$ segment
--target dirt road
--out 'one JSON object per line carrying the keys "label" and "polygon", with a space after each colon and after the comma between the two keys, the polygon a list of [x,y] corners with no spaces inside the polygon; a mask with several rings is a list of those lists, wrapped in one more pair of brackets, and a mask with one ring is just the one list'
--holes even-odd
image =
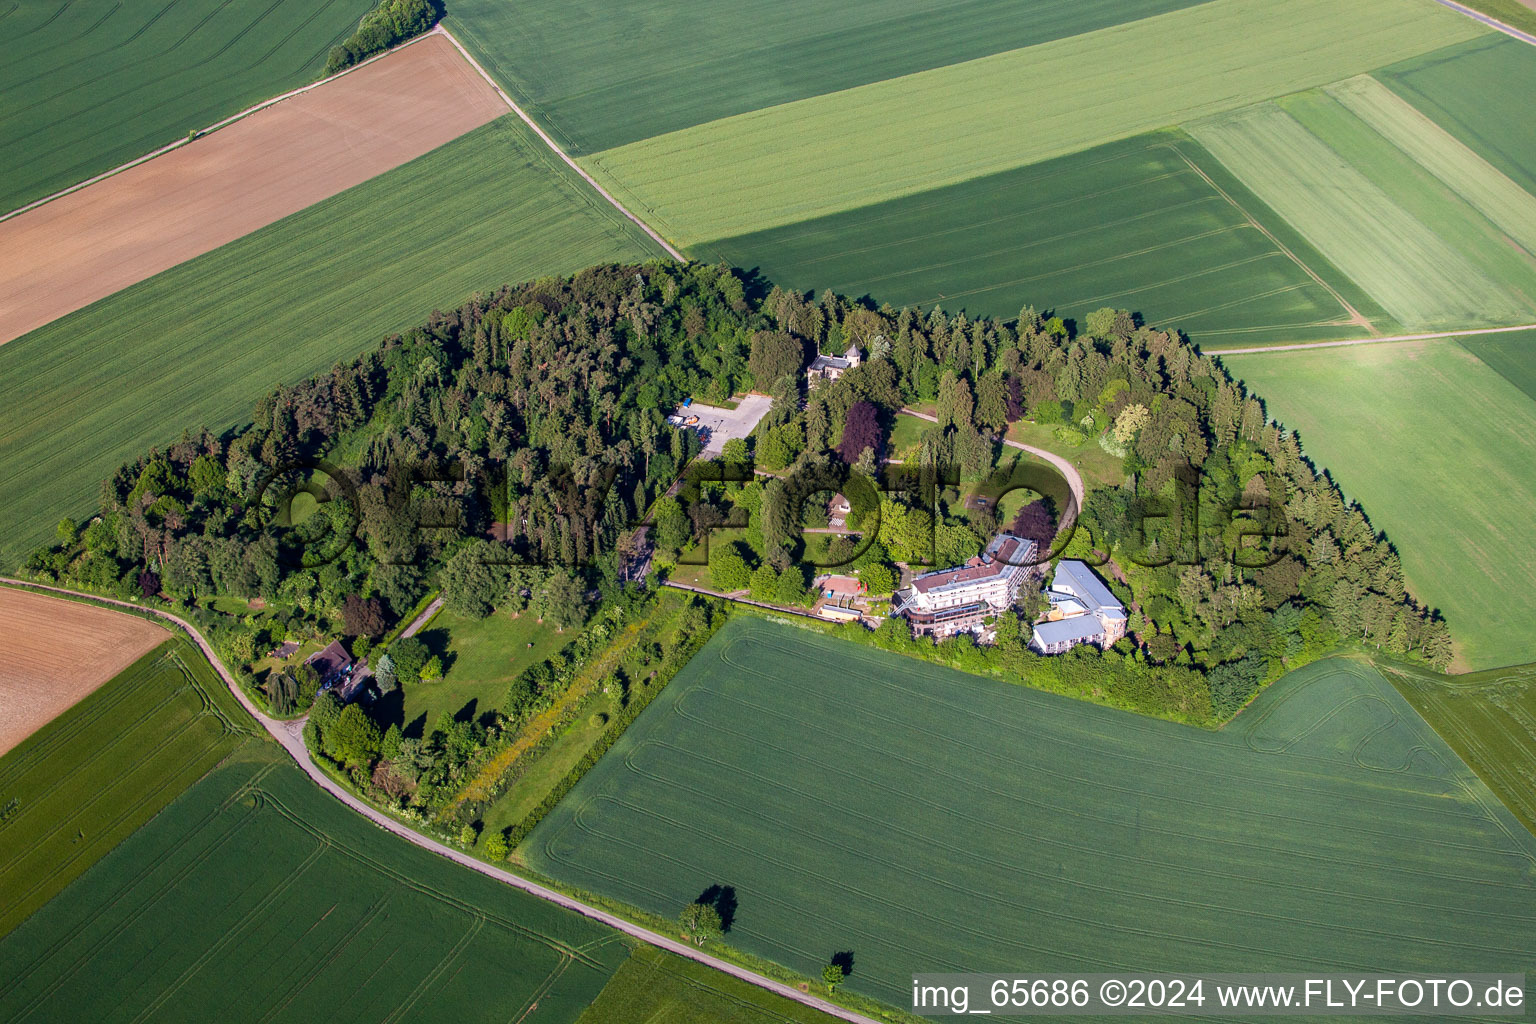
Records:
{"label": "dirt road", "polygon": [[321,788],[383,829],[422,848],[544,900],[597,921],[664,950],[695,961],[749,983],[852,1024],[875,1024],[879,1022],[701,951],[690,944],[657,933],[544,886],[416,833],[348,792],[318,768],[310,758],[302,736],[304,720],[278,721],[263,715],[247,697],[201,634],[192,625],[172,614],[90,594],[0,576],[0,583],[83,598],[99,603],[147,612],[175,625],[199,647],[245,710],[279,742],[304,772]]}
{"label": "dirt road", "polygon": [[[1076,514],[1082,508],[1085,496],[1085,488],[1080,474],[1070,461],[1052,452],[1004,438],[1004,444],[1015,449],[1023,451],[1042,459],[1057,469],[1067,480],[1074,502],[1074,507],[1065,511],[1061,524],[1063,528],[1075,521]],[[937,424],[937,417],[906,408],[901,408],[900,413]]]}
{"label": "dirt road", "polygon": [[1536,330],[1536,323],[1512,326],[1372,337],[1358,339],[1325,341],[1263,346],[1228,348],[1202,349],[1202,353],[1217,356],[1235,354],[1257,354],[1305,349],[1339,347],[1428,340]]}

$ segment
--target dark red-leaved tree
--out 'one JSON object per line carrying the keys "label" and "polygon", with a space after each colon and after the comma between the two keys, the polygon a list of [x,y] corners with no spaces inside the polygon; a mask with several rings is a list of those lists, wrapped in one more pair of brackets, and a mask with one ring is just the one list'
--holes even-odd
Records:
{"label": "dark red-leaved tree", "polygon": [[1010,526],[1010,532],[1014,535],[1027,539],[1034,540],[1042,552],[1049,549],[1055,533],[1054,515],[1051,509],[1051,504],[1043,498],[1029,503],[1021,508]]}
{"label": "dark red-leaved tree", "polygon": [[852,404],[847,411],[844,429],[838,450],[843,461],[849,465],[854,465],[865,448],[872,448],[878,458],[882,442],[882,433],[875,407],[867,401],[859,401]]}
{"label": "dark red-leaved tree", "polygon": [[345,634],[349,636],[362,636],[377,637],[384,632],[386,626],[382,602],[376,597],[365,599],[356,594],[349,594],[344,598],[342,610]]}

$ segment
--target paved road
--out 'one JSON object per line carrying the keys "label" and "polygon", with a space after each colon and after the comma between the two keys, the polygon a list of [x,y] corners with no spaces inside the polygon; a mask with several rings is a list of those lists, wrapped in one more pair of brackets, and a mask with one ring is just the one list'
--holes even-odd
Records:
{"label": "paved road", "polygon": [[1426,333],[1371,337],[1358,339],[1325,341],[1249,347],[1201,349],[1204,354],[1219,356],[1231,354],[1259,354],[1271,352],[1318,348],[1340,347],[1451,338],[1524,331],[1536,329],[1536,323],[1512,326],[1431,332]]}
{"label": "paved road", "polygon": [[702,964],[852,1024],[880,1024],[875,1020],[708,954],[686,943],[653,931],[476,858],[463,851],[443,845],[408,828],[345,790],[317,767],[310,758],[302,736],[303,720],[279,721],[264,715],[249,699],[200,633],[189,623],[171,613],[82,592],[0,576],[0,583],[88,599],[94,602],[146,612],[175,625],[199,647],[243,707],[287,751],[297,764],[318,786],[383,829],[422,848],[544,900],[600,922],[640,940]]}
{"label": "paved road", "polygon": [[[1078,511],[1082,508],[1085,495],[1085,488],[1080,474],[1070,461],[1050,451],[1027,445],[1005,438],[1004,445],[1027,452],[1044,460],[1060,471],[1067,481],[1073,497],[1075,507],[1067,510],[1062,519],[1063,527],[1073,522]],[[937,423],[937,417],[904,407],[900,413],[931,422]]]}
{"label": "paved road", "polygon": [[[1436,0],[1443,5],[1457,11],[1505,34],[1532,45],[1536,45],[1536,37],[1506,24],[1503,22],[1451,0]],[[1530,0],[1520,0],[1524,5],[1529,7],[1533,6]]]}
{"label": "paved road", "polygon": [[440,596],[431,601],[424,611],[401,633],[401,638],[407,638],[415,636],[442,607],[445,600]]}

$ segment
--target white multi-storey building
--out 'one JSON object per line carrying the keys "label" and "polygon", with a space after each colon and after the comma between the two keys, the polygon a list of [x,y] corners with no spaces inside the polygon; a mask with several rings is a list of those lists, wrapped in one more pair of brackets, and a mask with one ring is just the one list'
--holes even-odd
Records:
{"label": "white multi-storey building", "polygon": [[940,638],[963,632],[981,632],[985,618],[1011,607],[1022,586],[1038,572],[1035,542],[1003,533],[993,540],[982,555],[973,558],[964,565],[918,575],[898,594],[893,613],[906,618],[917,635],[929,635]]}

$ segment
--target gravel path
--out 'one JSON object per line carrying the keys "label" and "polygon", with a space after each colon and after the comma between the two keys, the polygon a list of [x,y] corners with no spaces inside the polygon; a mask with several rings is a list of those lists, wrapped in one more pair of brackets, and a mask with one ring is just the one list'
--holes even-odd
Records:
{"label": "gravel path", "polygon": [[496,82],[452,34],[447,31],[440,22],[432,31],[448,38],[463,56],[492,87],[512,111],[565,163],[616,209],[640,228],[673,258],[681,262],[687,262],[687,258],[644,221],[630,211],[604,188],[557,144]]}
{"label": "gravel path", "polygon": [[1462,337],[1523,331],[1536,329],[1536,323],[1515,326],[1446,331],[1355,339],[1232,348],[1201,350],[1206,354],[1217,356],[1236,354],[1259,354],[1272,352],[1319,348],[1341,347]]}
{"label": "gravel path", "polygon": [[[1080,474],[1070,461],[1052,452],[1004,438],[1004,444],[1043,459],[1061,472],[1068,482],[1074,501],[1075,507],[1068,510],[1062,518],[1063,527],[1074,521],[1078,511],[1082,508],[1085,496],[1085,488]],[[930,422],[937,423],[937,417],[904,407],[900,413]]]}

